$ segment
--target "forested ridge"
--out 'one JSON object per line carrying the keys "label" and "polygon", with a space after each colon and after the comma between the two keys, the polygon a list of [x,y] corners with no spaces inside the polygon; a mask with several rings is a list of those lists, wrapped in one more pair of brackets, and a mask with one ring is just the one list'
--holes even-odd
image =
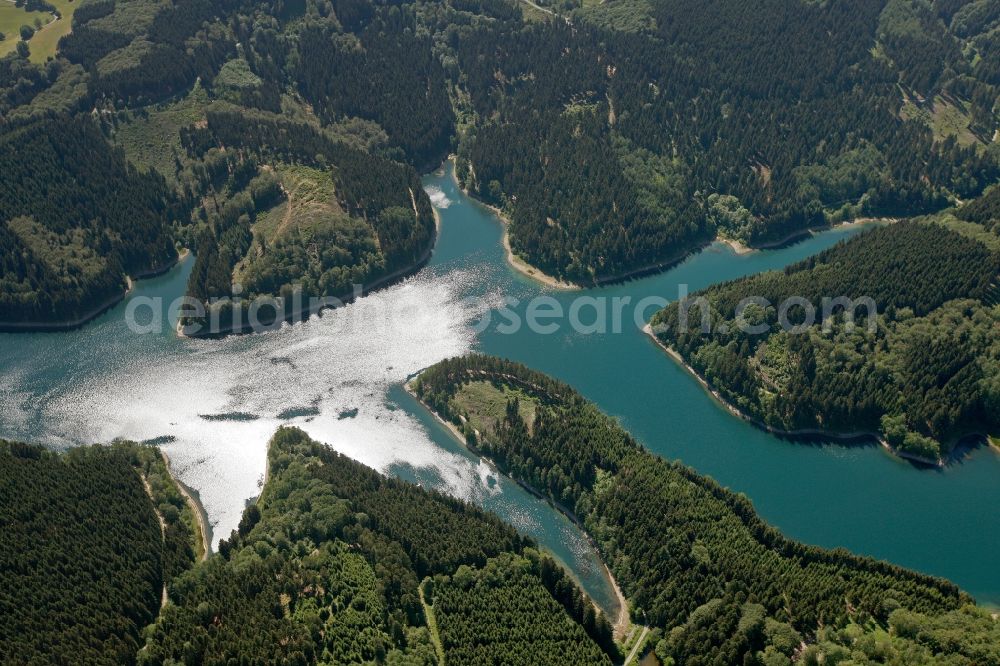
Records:
{"label": "forested ridge", "polygon": [[[767,425],[784,430],[819,429],[834,432],[874,431],[899,452],[932,462],[946,456],[962,435],[992,433],[1000,424],[1000,385],[996,381],[1000,361],[998,293],[1000,242],[988,227],[995,191],[947,214],[879,228],[861,235],[795,265],[715,286],[692,296],[684,305],[675,302],[656,315],[651,323],[661,341],[675,350],[731,404]],[[872,300],[849,315],[840,306],[825,312],[822,299],[841,298]],[[805,299],[786,310],[788,327],[780,324],[781,304],[792,298]],[[754,328],[739,325],[740,302],[748,298],[765,298],[768,304],[751,304],[742,310],[742,322]],[[804,303],[812,304],[814,315],[808,322]],[[960,221],[984,221],[985,227]]]}
{"label": "forested ridge", "polygon": [[427,259],[436,237],[434,214],[415,170],[385,157],[373,155],[311,124],[297,123],[277,114],[220,104],[207,107],[204,127],[181,130],[181,143],[190,159],[217,164],[202,182],[214,197],[195,206],[194,227],[185,232],[194,236],[198,254],[187,292],[205,303],[219,300],[225,327],[235,303],[263,295],[279,295],[286,298],[277,318],[293,317],[291,293],[298,288],[302,299],[330,296],[341,298],[351,295],[355,285],[367,285],[382,277],[417,266]]}
{"label": "forested ridge", "polygon": [[[127,443],[77,448],[60,455],[32,445],[0,441],[0,594],[0,660],[5,664],[49,664],[54,663],[131,664],[141,643],[140,631],[155,619],[160,607],[161,589],[172,577],[194,564],[193,536],[183,516],[184,504],[156,449]],[[143,476],[151,486],[150,496],[144,488]],[[165,525],[162,536],[158,513]]]}
{"label": "forested ridge", "polygon": [[[282,428],[273,437],[268,454],[269,476],[260,498],[246,510],[237,531],[220,543],[219,554],[174,580],[171,597],[139,653],[139,664],[162,664],[177,660],[210,664],[249,659],[263,663],[376,663],[432,665],[438,663],[423,604],[432,605],[446,650],[453,663],[467,663],[462,655],[476,655],[475,663],[514,664],[527,654],[533,663],[611,663],[587,632],[601,636],[591,605],[559,567],[499,519],[465,503],[379,474],[313,441],[298,429]],[[503,641],[488,640],[499,626],[505,629]],[[575,608],[562,599],[567,596],[582,609],[578,620]],[[419,588],[424,580],[424,602]]]}
{"label": "forested ridge", "polygon": [[[193,249],[197,259],[187,294],[211,307],[203,318],[195,311],[184,323],[205,325],[214,318],[223,332],[234,329],[232,310],[258,295],[289,297],[297,287],[304,297],[350,297],[356,284],[367,285],[414,268],[427,258],[435,238],[433,212],[412,165],[436,165],[448,151],[453,124],[441,66],[426,35],[417,36],[414,10],[361,4],[304,3],[93,0],[74,15],[74,30],[60,42],[59,56],[40,68],[15,55],[0,60],[0,109],[11,119],[0,130],[9,139],[8,148],[29,154],[6,173],[16,182],[16,210],[1,210],[4,269],[2,296],[11,301],[11,319],[39,323],[84,317],[124,292],[125,272],[142,275],[170,261],[175,243]],[[64,207],[86,207],[88,229],[71,235],[43,210],[45,192],[36,181],[67,183],[84,178],[96,181],[90,189],[112,210],[95,209],[86,192],[68,192]],[[315,169],[332,182],[324,200],[302,207],[281,175],[298,165]],[[97,144],[87,148],[120,161],[120,153],[106,145],[110,139],[141,173],[125,172],[114,190],[99,185],[127,168],[83,160],[70,142],[81,136]],[[264,323],[291,315],[291,304],[263,310]],[[65,161],[40,150],[34,165],[35,141],[50,141]],[[136,223],[124,230],[116,215],[124,207]]]}
{"label": "forested ridge", "polygon": [[[510,475],[533,486],[574,513],[594,539],[629,600],[633,617],[663,631],[656,653],[667,663],[686,664],[736,663],[763,664],[818,663],[817,656],[834,655],[847,643],[860,663],[997,663],[996,649],[989,647],[997,628],[953,584],[842,550],[826,550],[793,542],[759,519],[749,501],[678,463],[667,462],[646,451],[615,423],[566,385],[511,361],[475,355],[441,362],[422,373],[413,383],[417,395],[439,414],[465,431],[468,441]],[[880,652],[874,644],[877,632],[891,625],[905,640]],[[499,418],[490,418],[482,396],[490,390],[504,408]],[[961,626],[966,633],[953,641],[941,640],[948,628]],[[870,632],[866,642],[854,643],[851,637]],[[890,661],[906,652],[912,661]],[[799,648],[803,639],[811,645],[806,652]]]}

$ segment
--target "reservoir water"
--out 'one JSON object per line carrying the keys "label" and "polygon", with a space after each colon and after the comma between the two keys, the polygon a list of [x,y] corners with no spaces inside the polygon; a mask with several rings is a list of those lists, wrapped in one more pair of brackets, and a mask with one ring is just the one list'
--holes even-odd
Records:
{"label": "reservoir water", "polygon": [[[872,446],[791,443],[766,434],[732,416],[642,334],[634,322],[634,306],[647,296],[674,300],[682,283],[692,291],[713,283],[786,265],[815,253],[860,230],[845,227],[816,235],[789,248],[736,256],[727,246],[714,245],[660,275],[584,292],[550,292],[507,267],[501,245],[502,225],[491,213],[463,195],[445,171],[425,177],[425,185],[441,216],[441,235],[431,263],[416,276],[319,317],[269,333],[216,340],[180,339],[173,334],[171,301],[182,294],[193,262],[189,259],[164,276],[139,283],[125,302],[77,332],[50,334],[0,335],[0,436],[62,447],[123,438],[158,441],[183,481],[197,491],[209,515],[215,541],[235,528],[245,503],[260,492],[268,438],[281,423],[298,425],[317,439],[366,464],[486,506],[540,542],[570,568],[601,606],[613,611],[615,598],[589,542],[568,520],[469,453],[400,388],[406,378],[440,359],[476,350],[515,359],[570,383],[660,455],[681,461],[750,497],[763,517],[793,538],[828,547],[843,547],[954,580],[983,603],[1000,603],[996,555],[1000,550],[1000,456],[986,447],[970,451],[963,460],[940,470],[919,469]],[[578,296],[624,300],[621,332],[579,332],[566,325],[549,334],[502,326],[496,307],[523,316],[527,301],[541,293],[566,310]],[[150,299],[162,299],[157,311],[167,322],[157,333],[135,334],[125,323],[125,310],[136,307],[140,322],[151,319]],[[587,323],[595,317],[585,308],[579,318]]]}

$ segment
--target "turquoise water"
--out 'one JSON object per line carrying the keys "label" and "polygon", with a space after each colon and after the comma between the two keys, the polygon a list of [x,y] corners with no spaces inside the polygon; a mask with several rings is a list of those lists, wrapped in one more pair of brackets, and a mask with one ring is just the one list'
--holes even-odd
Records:
{"label": "turquoise water", "polygon": [[[921,469],[887,454],[881,447],[783,441],[734,417],[631,323],[631,310],[625,309],[622,334],[588,335],[565,331],[546,336],[528,332],[506,336],[491,329],[479,336],[477,348],[482,352],[514,359],[569,383],[619,421],[650,449],[668,459],[678,459],[750,498],[762,516],[790,537],[817,545],[846,548],[954,580],[983,603],[1000,603],[1000,573],[997,562],[1000,545],[1000,456],[986,447],[971,451],[965,459],[942,470]],[[664,274],[586,292],[549,292],[566,307],[577,296],[632,297],[633,303],[652,295],[674,300],[682,283],[691,291],[740,276],[784,266],[818,252],[861,230],[847,227],[820,234],[788,248],[737,256],[725,245],[714,245]],[[495,267],[504,261],[500,242],[502,227],[489,211],[466,199],[450,179],[440,175],[430,180],[454,203],[441,213],[446,228],[435,261],[458,263],[471,260]],[[541,291],[537,285],[505,268],[494,273],[495,283],[504,292],[523,299]],[[452,224],[461,228],[460,234],[448,233]]]}
{"label": "turquoise water", "polygon": [[[169,321],[170,301],[183,293],[191,260],[162,277],[141,282],[128,300],[78,332],[0,336],[0,435],[62,447],[122,437],[161,440],[181,478],[199,493],[218,539],[233,530],[246,501],[259,493],[268,438],[283,422],[300,426],[316,438],[373,467],[460,496],[494,511],[553,551],[603,607],[614,610],[614,598],[592,546],[568,520],[469,453],[400,388],[404,379],[440,359],[477,350],[516,359],[568,382],[631,430],[647,447],[668,458],[679,459],[751,498],[763,517],[794,538],[825,546],[840,546],[953,579],[983,602],[1000,602],[996,555],[1000,550],[1000,456],[983,448],[944,470],[920,470],[873,447],[789,443],[766,434],[731,416],[642,334],[633,321],[635,303],[648,296],[676,299],[680,283],[694,290],[716,282],[792,263],[860,230],[842,229],[820,234],[790,248],[738,256],[724,246],[713,246],[659,276],[584,292],[550,292],[508,269],[500,244],[502,228],[495,216],[463,196],[444,171],[424,178],[443,223],[432,263],[415,277],[309,321],[271,333],[209,341],[178,339],[169,323],[156,333],[140,335],[126,327],[124,313],[150,297],[163,299],[157,310]],[[632,298],[623,308],[621,333],[583,334],[563,326],[557,333],[501,332],[495,308],[508,298],[524,301],[544,293],[566,308],[576,296]],[[144,324],[151,316],[144,305],[138,318]],[[523,317],[524,304],[510,309]],[[488,314],[494,325],[480,326]]]}

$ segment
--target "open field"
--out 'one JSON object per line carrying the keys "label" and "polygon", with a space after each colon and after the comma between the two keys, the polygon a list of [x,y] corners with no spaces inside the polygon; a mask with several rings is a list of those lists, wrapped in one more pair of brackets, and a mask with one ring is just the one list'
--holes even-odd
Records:
{"label": "open field", "polygon": [[43,63],[50,57],[55,56],[59,40],[64,36],[70,33],[72,29],[72,19],[79,2],[72,0],[47,0],[61,13],[61,18],[50,22],[33,37],[29,44],[30,48],[29,61],[36,63]]}
{"label": "open field", "polygon": [[458,412],[466,415],[473,427],[482,432],[492,431],[495,422],[503,420],[508,401],[514,398],[518,399],[519,412],[530,432],[534,423],[538,399],[507,386],[499,388],[486,381],[474,381],[462,386],[453,399],[454,406]]}
{"label": "open field", "polygon": [[130,119],[117,127],[113,141],[124,150],[127,159],[142,171],[156,170],[172,184],[176,183],[176,173],[175,156],[181,157],[182,163],[187,156],[180,142],[180,129],[204,120],[206,106],[209,100],[206,92],[200,85],[196,86],[182,99],[143,109],[141,113],[131,114]]}
{"label": "open field", "polygon": [[[16,7],[14,3],[9,0],[0,0],[0,33],[4,34],[4,38],[0,43],[0,58],[16,49],[16,44],[20,39],[19,30],[22,25],[29,25],[34,27],[36,18],[45,23],[49,22],[52,17],[44,12],[29,12],[20,7]],[[29,44],[34,48],[34,40]]]}
{"label": "open field", "polygon": [[39,29],[28,43],[30,50],[29,60],[34,63],[43,63],[50,57],[55,55],[59,40],[71,31],[73,15],[78,4],[75,0],[47,0],[61,13],[61,18],[55,20],[52,15],[45,12],[29,12],[17,6],[10,0],[0,0],[0,31],[5,37],[0,43],[0,57],[12,52],[20,40],[19,30],[22,25],[35,26],[36,18],[45,24]]}
{"label": "open field", "polygon": [[936,141],[941,141],[950,136],[954,137],[961,146],[982,145],[981,141],[970,129],[971,119],[968,110],[968,103],[955,99],[948,99],[938,94],[934,99],[929,108],[918,106],[908,98],[900,112],[901,117],[908,120],[918,120],[932,129]]}

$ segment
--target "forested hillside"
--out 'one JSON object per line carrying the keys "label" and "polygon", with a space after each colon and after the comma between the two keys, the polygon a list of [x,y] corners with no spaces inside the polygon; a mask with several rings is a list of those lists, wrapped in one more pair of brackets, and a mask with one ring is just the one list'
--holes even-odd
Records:
{"label": "forested hillside", "polygon": [[[449,150],[453,121],[441,67],[426,36],[415,36],[416,12],[361,4],[300,3],[230,2],[85,0],[73,17],[74,30],[60,41],[60,57],[39,68],[14,54],[0,61],[0,110],[11,119],[0,131],[10,152],[13,205],[0,210],[4,254],[3,291],[15,321],[43,322],[81,318],[123,293],[125,273],[143,274],[173,258],[173,241],[194,250],[197,258],[188,293],[203,303],[222,300],[203,317],[185,317],[185,323],[206,324],[214,316],[223,332],[233,329],[232,306],[262,294],[287,296],[300,287],[304,297],[351,296],[355,284],[370,286],[415,268],[428,257],[435,237],[432,210],[412,165],[435,166]],[[107,143],[110,139],[144,175],[128,173],[122,185],[83,182],[93,168],[106,181],[126,168]],[[67,192],[62,201],[51,198],[39,182],[78,183],[88,192]],[[82,208],[87,220],[51,219],[43,207]],[[295,189],[303,181],[298,166],[315,170],[306,200]],[[99,157],[88,163],[68,136]],[[125,209],[135,224],[123,229],[118,209]],[[272,308],[264,308],[264,324],[276,317]],[[85,226],[84,232],[68,234],[66,227]],[[291,316],[290,302],[276,316]],[[95,209],[94,197],[110,210]]]}
{"label": "forested hillside", "polygon": [[160,608],[162,587],[174,576],[193,565],[195,540],[184,515],[185,506],[156,449],[129,444],[77,448],[60,455],[36,446],[0,441],[0,632],[0,660],[5,664],[52,664],[57,663],[134,664],[141,629],[154,620]]}
{"label": "forested hillside", "polygon": [[[1000,427],[1000,350],[998,294],[1000,275],[1000,237],[977,222],[989,223],[995,191],[952,212],[872,230],[781,272],[768,272],[713,287],[692,297],[683,309],[677,302],[656,315],[651,323],[661,341],[672,348],[731,404],[768,426],[784,430],[820,429],[834,433],[869,431],[877,433],[899,452],[933,462],[946,455],[962,435],[991,433]],[[875,312],[861,306],[855,311],[853,329],[842,306],[824,311],[823,298],[871,299]],[[742,320],[756,329],[738,325],[739,305],[744,298],[765,298],[770,305],[752,304],[743,311]],[[790,328],[780,324],[781,304],[790,298],[804,299],[785,311]],[[815,317],[807,323],[804,303],[815,308]],[[687,311],[687,326],[679,318]]]}
{"label": "forested hillside", "polygon": [[[985,621],[963,593],[948,582],[838,550],[829,551],[788,540],[758,517],[749,501],[679,464],[665,461],[643,449],[624,430],[568,386],[512,362],[478,355],[440,362],[413,381],[415,393],[436,412],[465,431],[468,442],[491,458],[503,471],[531,485],[574,513],[594,539],[630,601],[633,617],[664,631],[656,652],[667,663],[686,664],[823,663],[816,655],[839,653],[831,644],[890,623],[909,644],[896,646],[927,658],[911,663],[998,663],[990,642],[996,631],[996,621]],[[949,641],[938,640],[947,625],[966,629]],[[858,642],[858,659],[868,653],[877,664],[878,653]],[[801,641],[831,641],[800,651]]]}
{"label": "forested hillside", "polygon": [[[296,428],[277,432],[270,445],[268,481],[257,503],[247,508],[238,530],[220,544],[219,554],[175,580],[170,599],[138,656],[141,664],[163,664],[178,660],[201,663],[226,663],[231,659],[252,658],[255,662],[437,664],[436,642],[458,663],[466,663],[461,655],[477,655],[475,663],[521,663],[510,655],[531,655],[534,663],[611,663],[587,632],[612,645],[608,623],[599,623],[590,610],[586,622],[574,619],[575,607],[561,603],[568,582],[561,570],[499,519],[459,501],[381,475],[313,441]],[[578,607],[593,608],[570,582]],[[506,629],[500,642],[484,640],[500,627]],[[428,624],[429,613],[436,615],[436,623]]]}
{"label": "forested hillside", "polygon": [[477,196],[506,209],[511,220],[511,243],[516,252],[548,273],[587,284],[667,260],[716,235],[752,244],[779,240],[809,228],[856,216],[905,216],[941,208],[953,196],[964,198],[976,195],[998,175],[997,82],[990,66],[998,21],[985,2],[969,3],[959,12],[921,0],[806,2],[795,0],[687,2],[683,0],[615,0],[582,9],[571,17],[522,26],[496,22],[459,35],[457,51],[465,114],[470,118],[460,146],[460,178]]}
{"label": "forested hillside", "polygon": [[[664,265],[717,235],[751,244],[778,241],[811,227],[862,215],[901,216],[927,212],[976,195],[998,176],[996,18],[989,1],[872,0],[828,2],[715,0],[706,7],[676,0],[615,0],[572,11],[573,1],[555,7],[561,16],[525,21],[513,0],[383,5],[362,0],[310,0],[294,3],[246,0],[205,3],[192,0],[82,0],[56,57],[41,67],[14,53],[0,60],[0,111],[22,121],[40,114],[94,111],[102,128],[140,168],[157,170],[176,190],[173,237],[205,257],[190,290],[198,299],[247,297],[232,291],[247,264],[263,259],[248,290],[279,295],[298,280],[319,295],[343,295],[345,284],[378,280],[408,265],[429,248],[429,207],[417,187],[415,220],[401,217],[410,195],[397,183],[416,180],[413,173],[390,174],[389,162],[429,168],[456,147],[460,179],[475,195],[507,211],[513,251],[551,275],[585,284]],[[342,206],[351,194],[336,188],[325,217],[291,225],[269,222],[285,185],[257,172],[285,160],[324,170],[340,181],[345,146],[361,152],[361,180],[378,183],[393,200],[380,226],[377,197],[360,210]],[[89,277],[75,304],[111,290],[108,280]],[[213,114],[242,128],[205,126]],[[258,190],[246,189],[256,174]]]}
{"label": "forested hillside", "polygon": [[51,116],[22,125],[0,123],[0,171],[3,175],[0,203],[0,324],[74,321],[120,297],[126,288],[125,274],[137,276],[167,267],[177,258],[167,230],[172,201],[160,176],[139,174],[105,140],[95,123],[85,117]]}
{"label": "forested hillside", "polygon": [[[55,59],[37,66],[15,52],[0,60],[0,112],[11,119],[0,135],[41,116],[88,113],[141,171],[155,171],[168,183],[168,193],[132,197],[147,258],[162,260],[171,238],[199,255],[189,294],[202,301],[290,294],[295,284],[314,296],[345,296],[353,283],[376,284],[421,262],[433,242],[431,210],[413,169],[431,168],[455,148],[460,179],[470,191],[508,213],[513,251],[545,272],[570,281],[594,283],[667,264],[717,235],[751,244],[779,241],[814,226],[862,215],[905,216],[935,210],[978,194],[1000,174],[997,142],[996,16],[987,1],[872,0],[827,2],[715,0],[705,7],[678,0],[614,0],[569,12],[573,1],[555,7],[563,15],[526,22],[514,0],[382,4],[359,0],[276,2],[268,0],[82,0]],[[72,249],[50,272],[68,279],[25,276],[24,253],[5,251],[5,294],[36,309],[16,316],[52,319],[79,314],[122,287],[114,249],[65,237],[64,228],[39,219],[44,245]],[[294,200],[294,183],[281,182],[282,167],[299,165],[328,172],[334,191],[307,212]],[[94,229],[118,234],[110,212],[87,220]],[[5,248],[28,232],[1,231]],[[231,305],[215,305],[219,320],[230,321]],[[143,190],[162,186],[154,177]]]}

